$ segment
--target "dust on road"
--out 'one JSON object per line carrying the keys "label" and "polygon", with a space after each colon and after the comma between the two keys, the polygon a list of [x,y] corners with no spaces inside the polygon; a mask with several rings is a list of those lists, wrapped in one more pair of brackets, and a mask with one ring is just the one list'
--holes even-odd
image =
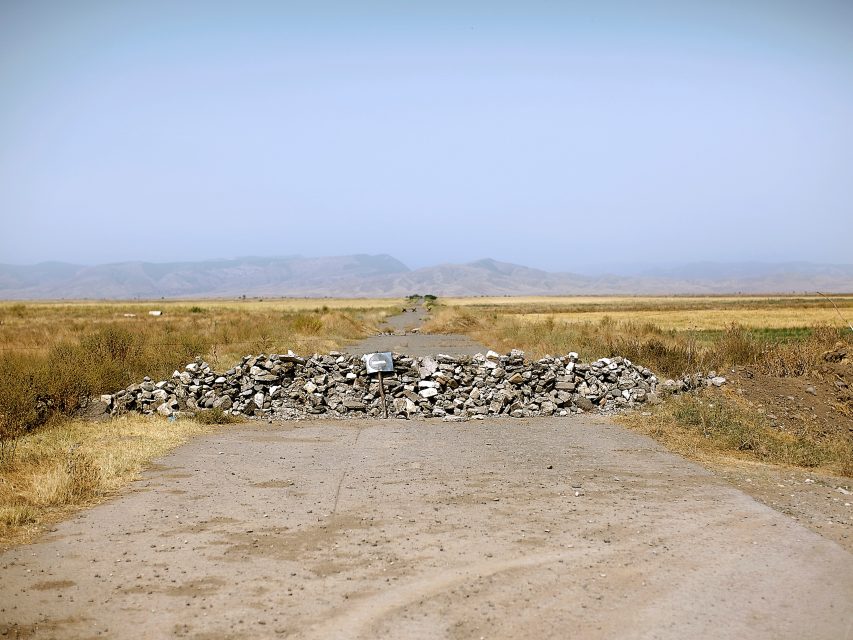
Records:
{"label": "dust on road", "polygon": [[462,423],[355,420],[243,426],[200,439],[172,453],[122,497],[73,518],[37,543],[2,554],[1,629],[27,637],[350,638],[652,638],[846,638],[853,622],[853,555],[733,488],[700,467],[662,450],[651,440],[618,427],[603,417],[500,419]]}

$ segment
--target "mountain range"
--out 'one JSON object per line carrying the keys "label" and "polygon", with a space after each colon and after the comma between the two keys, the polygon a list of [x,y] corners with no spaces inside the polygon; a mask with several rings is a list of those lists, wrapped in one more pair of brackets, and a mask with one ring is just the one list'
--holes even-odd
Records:
{"label": "mountain range", "polygon": [[283,296],[328,297],[395,297],[418,293],[442,296],[703,294],[754,293],[853,292],[853,266],[805,263],[702,263],[624,268],[621,273],[585,274],[550,272],[486,258],[463,264],[448,264],[412,269],[390,255],[356,255],[329,257],[252,257],[175,263],[127,262],[90,266],[50,261],[33,265],[0,265],[0,299],[126,299]]}

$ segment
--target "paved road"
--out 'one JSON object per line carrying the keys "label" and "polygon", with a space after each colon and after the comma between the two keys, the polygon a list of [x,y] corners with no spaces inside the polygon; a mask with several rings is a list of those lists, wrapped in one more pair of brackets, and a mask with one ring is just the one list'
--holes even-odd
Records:
{"label": "paved road", "polygon": [[36,543],[0,555],[0,631],[35,638],[614,638],[853,638],[853,555],[646,439],[596,416],[556,419],[476,421],[460,424],[425,421],[322,421],[233,427],[197,440],[166,457],[125,495],[67,521]]}
{"label": "paved road", "polygon": [[411,332],[426,322],[428,314],[422,306],[413,309],[388,319],[385,333],[368,338],[347,348],[347,352],[356,355],[367,353],[390,351],[415,356],[426,356],[441,353],[452,356],[471,355],[478,353],[486,353],[487,348],[465,336],[456,334],[426,334]]}

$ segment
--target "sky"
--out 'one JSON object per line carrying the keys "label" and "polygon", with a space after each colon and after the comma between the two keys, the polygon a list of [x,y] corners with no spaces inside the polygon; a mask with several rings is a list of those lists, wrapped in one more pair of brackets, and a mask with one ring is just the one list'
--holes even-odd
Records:
{"label": "sky", "polygon": [[590,265],[716,261],[853,263],[853,1],[573,2],[569,1],[259,2],[0,0],[0,263],[29,264],[51,260],[90,264],[132,260],[175,261],[244,256],[391,254],[413,267],[489,258],[557,271],[586,270]]}

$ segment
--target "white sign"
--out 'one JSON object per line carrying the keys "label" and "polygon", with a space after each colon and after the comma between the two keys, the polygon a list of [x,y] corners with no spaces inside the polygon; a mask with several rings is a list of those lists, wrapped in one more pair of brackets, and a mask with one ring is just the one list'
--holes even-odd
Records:
{"label": "white sign", "polygon": [[377,353],[367,354],[363,356],[367,371],[367,373],[389,372],[393,372],[394,368],[392,354],[389,352],[384,352],[382,353]]}

